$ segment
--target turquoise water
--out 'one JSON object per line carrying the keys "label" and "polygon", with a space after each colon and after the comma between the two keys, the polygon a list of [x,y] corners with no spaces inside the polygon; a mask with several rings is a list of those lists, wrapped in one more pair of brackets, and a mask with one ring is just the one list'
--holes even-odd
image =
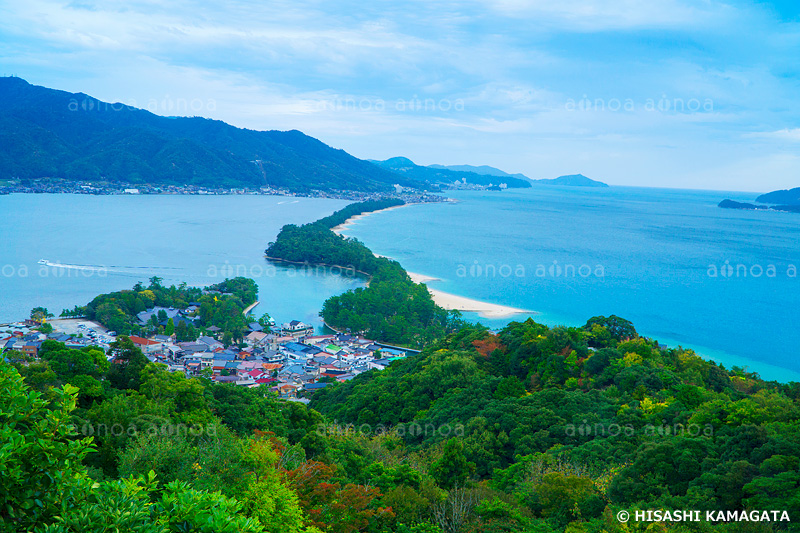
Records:
{"label": "turquoise water", "polygon": [[[98,294],[132,287],[138,281],[146,282],[152,276],[163,277],[166,284],[186,282],[191,285],[204,286],[234,275],[245,275],[258,281],[260,305],[253,311],[257,315],[268,312],[279,322],[295,319],[321,325],[318,314],[324,300],[330,296],[363,285],[362,281],[314,270],[270,267],[263,258],[263,251],[284,224],[313,221],[347,205],[349,201],[268,196],[100,196],[78,195],[0,195],[0,323],[26,318],[33,306],[44,306],[57,315],[62,309],[85,304]],[[65,267],[40,266],[40,258]]]}
{"label": "turquoise water", "polygon": [[[397,259],[407,270],[440,278],[429,286],[475,299],[536,311],[535,319],[548,324],[582,325],[591,316],[616,314],[633,321],[638,331],[668,345],[689,347],[728,366],[746,366],[768,379],[800,381],[800,310],[797,306],[800,281],[792,267],[800,267],[800,214],[728,210],[715,207],[722,198],[751,202],[754,194],[619,187],[596,189],[537,187],[533,189],[495,192],[455,192],[449,195],[459,203],[412,206],[378,213],[355,222],[347,233],[363,241],[377,253]],[[487,320],[468,313],[467,317],[498,328],[509,320]]]}
{"label": "turquoise water", "polygon": [[[725,210],[715,207],[720,198],[751,201],[753,194],[632,188],[588,189],[539,187],[498,193],[465,191],[450,194],[459,203],[418,205],[378,213],[355,222],[350,232],[377,252],[398,259],[408,270],[441,278],[430,286],[467,297],[528,309],[536,319],[548,324],[582,325],[590,316],[616,314],[632,320],[639,331],[669,345],[682,344],[727,365],[747,366],[769,379],[800,381],[800,313],[796,304],[800,280],[789,266],[800,266],[800,214]],[[32,307],[42,305],[54,312],[84,304],[99,293],[127,288],[156,274],[169,282],[204,286],[237,273],[255,278],[260,288],[258,313],[270,312],[279,322],[297,319],[321,325],[317,314],[326,297],[361,285],[363,281],[315,271],[269,267],[262,257],[263,249],[284,224],[313,221],[346,205],[348,201],[260,196],[143,196],[13,195],[0,197],[0,323],[25,318]],[[502,327],[509,320],[490,320],[466,314],[492,327]],[[43,258],[66,267],[42,267],[36,263]],[[728,264],[734,269],[732,276],[720,275]]]}

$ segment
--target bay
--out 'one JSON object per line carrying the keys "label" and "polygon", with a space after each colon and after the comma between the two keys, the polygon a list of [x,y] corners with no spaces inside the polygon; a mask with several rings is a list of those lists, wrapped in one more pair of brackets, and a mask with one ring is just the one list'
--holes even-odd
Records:
{"label": "bay", "polygon": [[[279,323],[296,319],[322,327],[318,314],[325,298],[363,285],[363,280],[332,274],[323,269],[273,267],[264,260],[263,251],[284,224],[309,222],[328,215],[351,202],[343,200],[264,196],[135,195],[119,196],[13,194],[0,197],[0,323],[25,319],[34,306],[43,306],[58,315],[62,309],[85,304],[100,293],[130,288],[136,283],[157,275],[167,284],[186,282],[190,285],[205,286],[236,275],[252,276],[259,284],[259,303],[253,314],[270,313]],[[50,266],[37,264],[40,259],[48,260]]]}
{"label": "bay", "polygon": [[[533,311],[533,318],[545,324],[579,326],[592,316],[616,314],[632,321],[639,332],[668,345],[694,348],[698,353],[727,366],[744,366],[767,379],[800,381],[800,310],[797,306],[800,282],[795,269],[800,266],[800,215],[786,213],[719,209],[716,205],[723,198],[752,202],[754,193],[619,187],[605,189],[539,186],[531,189],[496,192],[457,191],[448,194],[456,203],[417,205],[378,213],[354,222],[345,233],[362,241],[376,253],[397,259],[407,270],[441,279],[428,283],[432,288],[475,299]],[[510,319],[486,319],[469,312],[464,316],[498,329]]]}

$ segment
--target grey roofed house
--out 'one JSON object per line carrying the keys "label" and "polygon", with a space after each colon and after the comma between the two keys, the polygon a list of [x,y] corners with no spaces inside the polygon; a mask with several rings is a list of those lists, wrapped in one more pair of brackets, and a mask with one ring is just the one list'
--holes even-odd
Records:
{"label": "grey roofed house", "polygon": [[164,343],[165,342],[170,342],[172,341],[172,337],[165,335],[153,335],[153,340]]}
{"label": "grey roofed house", "polygon": [[257,322],[253,322],[248,325],[248,326],[251,331],[255,331],[259,332],[263,331],[263,327]]}
{"label": "grey roofed house", "polygon": [[239,363],[235,361],[226,361],[224,369],[229,370],[238,370],[239,366]]}
{"label": "grey roofed house", "polygon": [[179,343],[179,345],[184,352],[191,353],[195,353],[208,351],[209,347],[208,345],[203,343],[186,342],[184,343]]}
{"label": "grey roofed house", "polygon": [[[176,328],[179,324],[183,323],[187,326],[194,326],[194,322],[186,317],[181,316],[173,318],[173,324]],[[160,325],[164,326],[168,325],[169,320],[165,321],[161,321]]]}
{"label": "grey roofed house", "polygon": [[221,331],[221,328],[213,325],[205,329],[207,330],[207,331],[212,333],[216,333]]}
{"label": "grey roofed house", "polygon": [[214,358],[220,360],[231,361],[236,360],[238,354],[228,351],[221,351],[214,354]]}
{"label": "grey roofed house", "polygon": [[167,319],[174,318],[180,314],[180,310],[172,308],[173,309],[162,307],[155,307],[149,310],[143,311],[137,314],[137,318],[141,324],[145,324],[150,321],[151,317],[154,315],[158,315],[159,311],[163,311],[166,313]]}
{"label": "grey roofed house", "polygon": [[224,345],[217,340],[212,337],[204,336],[202,336],[197,339],[198,344],[199,343],[203,343],[209,346],[209,347],[213,347],[217,346],[221,347]]}
{"label": "grey roofed house", "polygon": [[215,381],[220,382],[235,383],[240,378],[237,376],[218,376]]}
{"label": "grey roofed house", "polygon": [[293,364],[295,365],[288,365],[279,371],[279,375],[291,374],[295,374],[299,375],[307,373],[303,365]]}
{"label": "grey roofed house", "polygon": [[339,360],[337,358],[329,355],[321,354],[313,357],[313,362],[320,365],[333,364]]}

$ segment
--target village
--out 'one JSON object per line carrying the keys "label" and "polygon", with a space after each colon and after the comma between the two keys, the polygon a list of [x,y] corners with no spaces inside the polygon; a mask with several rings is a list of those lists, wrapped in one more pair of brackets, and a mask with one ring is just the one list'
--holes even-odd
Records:
{"label": "village", "polygon": [[[175,335],[156,334],[145,337],[130,335],[130,340],[151,362],[163,364],[172,372],[183,372],[188,378],[199,377],[243,387],[266,387],[283,399],[307,404],[311,395],[333,383],[347,381],[364,372],[384,369],[392,362],[417,351],[380,344],[360,336],[334,332],[330,334],[317,335],[313,326],[296,320],[278,325],[264,325],[252,321],[242,342],[228,345],[222,343],[219,327],[210,326],[194,341],[178,342]],[[66,347],[78,349],[93,345],[107,353],[110,345],[118,339],[117,335],[96,322],[80,318],[47,320],[52,327],[51,333],[40,332],[42,323],[32,320],[0,325],[0,352],[15,351],[36,359],[43,342],[50,340],[64,343]],[[156,307],[138,314],[137,318],[142,325],[150,324],[153,317],[165,318],[176,324],[182,321],[190,322],[194,308],[184,309]]]}

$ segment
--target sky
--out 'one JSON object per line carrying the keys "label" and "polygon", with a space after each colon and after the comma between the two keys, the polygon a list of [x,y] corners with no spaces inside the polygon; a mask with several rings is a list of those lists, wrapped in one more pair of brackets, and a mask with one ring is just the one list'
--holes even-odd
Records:
{"label": "sky", "polygon": [[162,115],[195,115],[218,119],[240,127],[262,130],[299,130],[366,160],[405,156],[420,164],[485,164],[538,179],[578,173],[612,184],[761,192],[800,185],[800,3],[733,0],[499,0],[370,2],[301,0],[208,2],[139,0],[103,1],[0,0],[0,75],[17,75],[32,83],[141,107]]}

